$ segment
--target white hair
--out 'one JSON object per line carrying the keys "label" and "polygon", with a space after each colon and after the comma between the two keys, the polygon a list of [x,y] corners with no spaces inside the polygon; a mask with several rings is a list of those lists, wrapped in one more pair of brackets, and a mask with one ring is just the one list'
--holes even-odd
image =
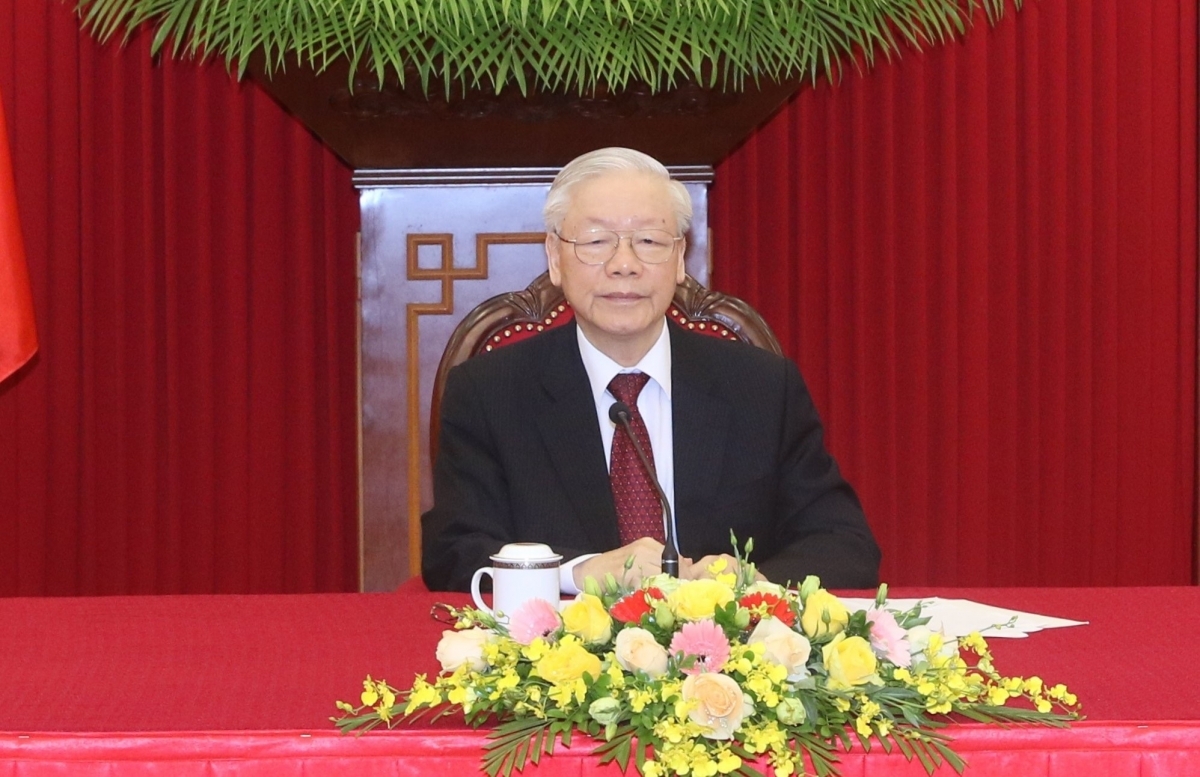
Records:
{"label": "white hair", "polygon": [[684,185],[678,181],[672,180],[666,167],[649,155],[632,149],[617,147],[597,149],[577,157],[562,168],[552,183],[543,208],[543,218],[548,232],[557,232],[569,210],[572,191],[579,184],[603,174],[616,171],[629,171],[647,173],[662,179],[667,185],[678,229],[681,235],[687,232],[691,222],[693,213],[691,198]]}

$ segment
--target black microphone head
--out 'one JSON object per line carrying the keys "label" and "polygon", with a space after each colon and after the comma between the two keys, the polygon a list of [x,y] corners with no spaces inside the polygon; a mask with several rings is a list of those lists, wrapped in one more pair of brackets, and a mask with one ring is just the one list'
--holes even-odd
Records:
{"label": "black microphone head", "polygon": [[629,407],[624,402],[616,401],[610,406],[609,413],[610,420],[615,424],[622,425],[627,422],[631,417],[631,412]]}

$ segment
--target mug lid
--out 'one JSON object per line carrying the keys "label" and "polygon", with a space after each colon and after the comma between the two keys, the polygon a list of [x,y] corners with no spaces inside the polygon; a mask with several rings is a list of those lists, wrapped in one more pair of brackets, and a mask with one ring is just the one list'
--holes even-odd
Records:
{"label": "mug lid", "polygon": [[510,543],[503,546],[498,553],[489,557],[494,561],[504,561],[561,560],[561,555],[555,553],[548,545],[541,543],[533,543],[521,542],[519,543]]}

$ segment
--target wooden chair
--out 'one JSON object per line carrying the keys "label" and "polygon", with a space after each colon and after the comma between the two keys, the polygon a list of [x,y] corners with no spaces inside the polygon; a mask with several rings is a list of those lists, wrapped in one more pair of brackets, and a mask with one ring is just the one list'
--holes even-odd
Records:
{"label": "wooden chair", "polygon": [[[446,377],[450,369],[474,356],[536,335],[541,332],[568,323],[575,316],[560,290],[551,284],[547,273],[542,273],[523,291],[503,293],[484,301],[464,317],[452,334],[440,362],[435,378],[431,403],[430,442],[430,459],[436,460],[440,422],[440,406]],[[740,299],[707,289],[688,275],[678,287],[667,314],[674,324],[712,336],[745,342],[777,354],[782,354],[778,341],[768,325],[754,309]]]}

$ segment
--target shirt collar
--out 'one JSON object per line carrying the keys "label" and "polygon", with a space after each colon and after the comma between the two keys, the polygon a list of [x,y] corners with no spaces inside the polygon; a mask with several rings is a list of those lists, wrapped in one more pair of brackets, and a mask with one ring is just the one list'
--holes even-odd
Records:
{"label": "shirt collar", "polygon": [[610,358],[593,345],[586,337],[581,327],[576,326],[577,336],[581,357],[591,385],[593,396],[598,399],[606,392],[609,382],[618,374],[624,372],[643,372],[659,385],[668,399],[671,397],[671,347],[667,323],[664,316],[660,335],[652,347],[636,365],[630,368],[625,368]]}

